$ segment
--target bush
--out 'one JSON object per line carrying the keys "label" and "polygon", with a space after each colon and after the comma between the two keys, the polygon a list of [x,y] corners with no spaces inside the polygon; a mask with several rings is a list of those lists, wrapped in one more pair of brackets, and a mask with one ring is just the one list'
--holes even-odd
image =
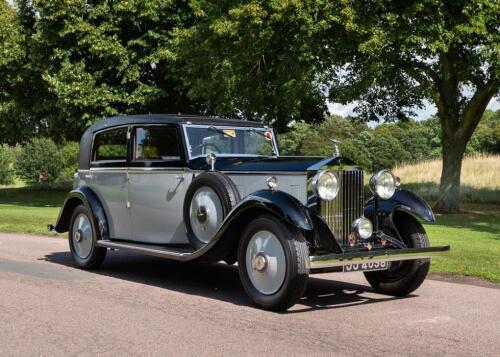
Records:
{"label": "bush", "polygon": [[14,165],[16,157],[15,156],[15,148],[6,146],[0,146],[0,185],[6,185],[13,184],[15,176]]}
{"label": "bush", "polygon": [[76,142],[68,142],[61,147],[60,151],[62,158],[62,168],[57,178],[57,182],[72,182],[74,174],[78,171],[78,166],[79,144]]}
{"label": "bush", "polygon": [[64,166],[63,158],[61,153],[56,145],[51,139],[45,138],[34,138],[31,142],[26,145],[21,151],[15,167],[16,169],[16,174],[26,182],[29,183],[40,182],[53,182],[58,178],[60,173]]}

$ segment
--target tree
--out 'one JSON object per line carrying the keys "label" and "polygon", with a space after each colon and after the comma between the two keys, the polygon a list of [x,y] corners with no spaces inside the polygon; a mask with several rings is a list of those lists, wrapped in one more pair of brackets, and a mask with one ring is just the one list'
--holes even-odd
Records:
{"label": "tree", "polygon": [[467,144],[479,123],[488,103],[498,93],[500,86],[500,51],[498,45],[500,41],[500,2],[487,0],[459,1],[428,0],[410,1],[384,1],[344,2],[339,7],[338,23],[343,23],[346,35],[353,39],[357,46],[338,48],[337,61],[331,64],[334,69],[339,58],[346,63],[342,70],[333,73],[329,99],[343,102],[361,98],[357,111],[365,119],[379,119],[394,120],[403,119],[411,115],[411,109],[423,106],[426,99],[436,105],[441,127],[441,136],[443,163],[439,199],[435,207],[439,211],[455,212],[459,210],[461,163]]}
{"label": "tree", "polygon": [[195,27],[179,28],[176,34],[175,41],[179,60],[184,64],[182,68],[182,77],[190,96],[206,103],[209,109],[219,115],[237,117],[271,123],[280,132],[286,131],[288,124],[294,120],[299,119],[309,123],[322,121],[327,110],[320,82],[317,59],[318,47],[321,43],[320,34],[326,23],[322,15],[322,8],[329,1],[239,1],[224,0],[216,2],[203,0],[192,2],[193,10],[197,17]]}
{"label": "tree", "polygon": [[87,126],[104,117],[120,114],[157,112],[184,113],[202,113],[205,108],[188,98],[174,67],[174,55],[169,44],[174,28],[192,25],[192,12],[186,1],[88,1],[84,0],[70,1],[17,0],[16,5],[19,20],[25,37],[29,72],[33,89],[25,91],[30,97],[18,101],[18,107],[30,108],[29,118],[37,124],[38,135],[50,136],[59,142],[66,140],[77,140]]}
{"label": "tree", "polygon": [[458,211],[459,205],[461,162],[467,144],[491,98],[498,93],[500,60],[499,47],[500,2],[492,0],[422,0],[404,1],[380,0],[331,2],[322,0],[282,1],[255,0],[238,2],[198,0],[194,4],[194,11],[198,18],[195,26],[178,31],[175,39],[180,47],[179,56],[186,63],[184,80],[194,98],[206,98],[208,106],[217,112],[240,113],[244,116],[277,123],[280,130],[284,130],[290,121],[303,119],[317,121],[324,110],[319,104],[327,98],[334,102],[358,101],[357,114],[363,120],[405,120],[412,115],[414,108],[424,106],[428,100],[437,106],[442,136],[443,169],[440,188],[441,194],[436,208],[441,211]]}
{"label": "tree", "polygon": [[25,49],[23,45],[23,38],[21,28],[16,16],[14,9],[4,0],[0,0],[0,107],[0,143],[16,143],[28,129],[20,112],[22,111],[17,104],[20,93],[23,93],[24,73],[23,67],[25,55]]}

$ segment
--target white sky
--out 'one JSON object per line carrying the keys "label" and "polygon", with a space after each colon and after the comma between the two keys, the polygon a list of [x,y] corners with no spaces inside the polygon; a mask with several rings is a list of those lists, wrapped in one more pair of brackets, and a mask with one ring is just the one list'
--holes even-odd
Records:
{"label": "white sky", "polygon": [[[337,103],[332,103],[328,102],[327,104],[329,109],[332,114],[343,116],[354,115],[353,110],[356,104],[354,102],[344,105]],[[414,110],[417,114],[416,120],[423,120],[428,118],[432,115],[436,113],[436,107],[431,103],[427,101],[425,108],[418,110]],[[500,102],[497,98],[493,98],[490,102],[487,108],[488,109],[495,111],[500,109]]]}

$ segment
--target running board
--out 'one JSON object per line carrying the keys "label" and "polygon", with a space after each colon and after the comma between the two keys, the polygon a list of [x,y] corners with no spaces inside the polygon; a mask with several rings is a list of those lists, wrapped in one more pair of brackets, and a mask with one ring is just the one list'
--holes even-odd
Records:
{"label": "running board", "polygon": [[121,242],[106,240],[97,240],[97,246],[107,248],[126,251],[139,253],[153,256],[165,258],[178,261],[184,261],[186,257],[191,256],[195,252],[193,248],[179,247],[166,247],[162,246],[127,242]]}

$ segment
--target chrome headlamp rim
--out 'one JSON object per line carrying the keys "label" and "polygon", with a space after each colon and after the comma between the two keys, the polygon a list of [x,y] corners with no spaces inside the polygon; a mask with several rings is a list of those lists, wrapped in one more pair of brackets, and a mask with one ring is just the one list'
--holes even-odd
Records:
{"label": "chrome headlamp rim", "polygon": [[[313,193],[317,196],[323,200],[327,201],[331,201],[337,197],[340,188],[338,175],[333,171],[329,169],[325,169],[327,170],[322,170],[315,174],[312,180],[312,185]],[[322,197],[319,191],[319,186],[321,178],[325,175],[333,175],[331,176],[335,178],[337,185],[336,183],[336,188],[334,193],[332,193],[332,197]]]}
{"label": "chrome headlamp rim", "polygon": [[[369,183],[369,187],[372,193],[378,197],[382,198],[383,199],[388,199],[392,197],[398,188],[400,184],[400,182],[399,178],[394,175],[391,170],[385,169],[384,169],[377,171],[370,179]],[[384,174],[389,174],[392,178],[392,180],[393,186],[391,190],[390,195],[385,194],[381,194],[381,193],[377,188],[380,179]]]}
{"label": "chrome headlamp rim", "polygon": [[[367,218],[363,216],[358,218],[352,223],[352,230],[356,235],[359,238],[363,240],[369,239],[373,234],[373,225],[371,221]],[[361,226],[364,225],[364,227]]]}

